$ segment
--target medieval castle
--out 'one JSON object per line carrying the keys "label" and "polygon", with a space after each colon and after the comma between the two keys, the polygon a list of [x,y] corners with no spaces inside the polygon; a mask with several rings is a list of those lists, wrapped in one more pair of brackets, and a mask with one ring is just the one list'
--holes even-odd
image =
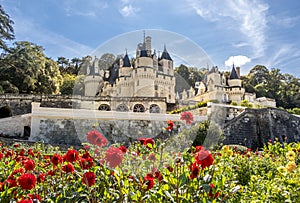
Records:
{"label": "medieval castle", "polygon": [[96,109],[107,111],[139,112],[160,113],[166,113],[179,100],[196,101],[194,102],[213,100],[228,104],[233,101],[239,103],[244,100],[263,106],[277,107],[275,101],[267,98],[256,98],[255,93],[247,93],[242,86],[242,82],[240,78],[240,68],[233,66],[229,78],[226,78],[224,73],[221,73],[216,66],[208,71],[205,78],[196,82],[195,88],[191,87],[190,90],[179,93],[175,92],[175,81],[173,61],[165,45],[162,53],[159,57],[151,47],[151,36],[144,37],[144,41],[137,46],[135,59],[130,60],[126,50],[126,55],[117,62],[109,70],[105,70],[97,64],[99,59],[95,58],[93,64],[88,68],[84,83],[85,83],[85,96],[99,96],[107,99],[103,100],[95,101],[92,106],[88,103],[81,102],[81,108]]}

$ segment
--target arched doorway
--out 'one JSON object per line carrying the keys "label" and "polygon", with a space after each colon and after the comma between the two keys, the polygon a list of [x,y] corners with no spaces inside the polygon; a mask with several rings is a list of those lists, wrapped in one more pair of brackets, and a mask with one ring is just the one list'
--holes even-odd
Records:
{"label": "arched doorway", "polygon": [[141,104],[135,104],[133,108],[133,112],[145,112],[145,107]]}

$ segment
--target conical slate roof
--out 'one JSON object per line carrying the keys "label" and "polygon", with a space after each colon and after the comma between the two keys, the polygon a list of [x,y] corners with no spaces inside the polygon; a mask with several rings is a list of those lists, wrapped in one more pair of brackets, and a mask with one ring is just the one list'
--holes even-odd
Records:
{"label": "conical slate roof", "polygon": [[163,59],[172,60],[172,59],[169,54],[166,48],[166,45],[164,45],[164,50],[160,58],[161,59]]}
{"label": "conical slate roof", "polygon": [[131,64],[126,50],[126,53],[123,59],[123,67],[131,67]]}
{"label": "conical slate roof", "polygon": [[240,78],[237,73],[235,68],[233,64],[232,70],[230,74],[229,80],[230,79],[240,79]]}

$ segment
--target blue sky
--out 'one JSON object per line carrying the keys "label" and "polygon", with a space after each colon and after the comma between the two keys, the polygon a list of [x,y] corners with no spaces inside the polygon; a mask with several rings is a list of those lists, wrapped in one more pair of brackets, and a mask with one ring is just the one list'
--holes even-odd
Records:
{"label": "blue sky", "polygon": [[[254,65],[261,64],[271,68],[279,68],[284,73],[290,73],[300,78],[300,1],[294,0],[280,0],[274,1],[268,0],[175,0],[57,0],[0,0],[1,4],[14,22],[16,41],[26,40],[44,47],[46,55],[56,60],[60,55],[69,58],[80,57],[90,54],[98,47],[106,44],[113,38],[122,34],[138,30],[141,34],[139,39],[134,39],[133,46],[142,40],[142,30],[155,29],[175,33],[179,36],[185,36],[190,44],[195,43],[204,50],[213,65],[217,65],[222,70],[230,70],[233,60],[236,65],[240,65],[242,73],[246,74]],[[119,48],[124,50],[129,46],[121,43]],[[167,39],[161,43],[171,43]],[[194,52],[190,50],[184,54]],[[156,49],[162,49],[162,45]]]}

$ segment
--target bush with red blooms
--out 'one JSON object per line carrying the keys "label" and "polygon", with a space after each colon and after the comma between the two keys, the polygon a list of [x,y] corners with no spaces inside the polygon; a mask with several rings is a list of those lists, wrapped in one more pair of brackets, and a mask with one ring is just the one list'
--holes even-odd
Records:
{"label": "bush with red blooms", "polygon": [[203,147],[201,147],[201,149],[197,151],[194,157],[195,157],[195,163],[196,163],[204,169],[204,168],[208,167],[213,164],[214,160],[211,153]]}
{"label": "bush with red blooms", "polygon": [[30,190],[35,187],[37,181],[35,175],[34,175],[30,173],[24,173],[26,174],[22,174],[18,179],[18,183],[22,189],[26,190]]}
{"label": "bush with red blooms", "polygon": [[96,176],[94,172],[86,172],[85,174],[84,172],[82,179],[82,183],[83,183],[89,186],[90,187],[94,185],[96,181]]}
{"label": "bush with red blooms", "polygon": [[114,168],[118,166],[122,163],[123,157],[124,152],[119,149],[120,148],[115,147],[111,147],[107,149],[105,153],[105,158],[106,162],[110,167]]}
{"label": "bush with red blooms", "polygon": [[[36,144],[27,151],[28,145],[20,144],[12,146],[4,146],[0,144],[0,151],[2,155],[0,162],[0,202],[6,203],[13,202],[122,202],[249,202],[297,202],[300,196],[294,188],[299,188],[300,176],[299,166],[300,154],[300,143],[284,144],[273,142],[261,151],[241,150],[242,148],[223,146],[222,149],[209,150],[201,146],[193,147],[179,151],[178,144],[184,141],[182,136],[170,136],[164,140],[147,138],[142,138],[127,147],[117,144],[110,146],[102,146],[87,144],[89,146],[81,149],[69,149],[65,151],[61,151],[56,147],[40,144]],[[170,150],[170,143],[175,143],[174,150]],[[287,193],[278,193],[278,186],[279,187]],[[258,191],[265,195],[257,195]]]}
{"label": "bush with red blooms", "polygon": [[88,132],[87,137],[87,141],[91,144],[101,147],[103,147],[107,145],[108,144],[108,140],[99,132],[95,130],[91,130],[93,131]]}
{"label": "bush with red blooms", "polygon": [[78,150],[73,149],[69,149],[71,150],[68,150],[66,154],[64,156],[64,160],[68,161],[66,162],[71,162],[71,163],[76,161],[77,159],[78,161],[79,155],[77,151]]}
{"label": "bush with red blooms", "polygon": [[153,148],[155,143],[153,139],[151,138],[139,138],[138,141],[140,141],[141,144],[146,146],[146,148],[151,149]]}
{"label": "bush with red blooms", "polygon": [[33,160],[29,159],[22,161],[24,168],[28,171],[33,170],[35,166],[35,162]]}
{"label": "bush with red blooms", "polygon": [[70,163],[67,164],[62,166],[62,170],[67,173],[73,173],[75,169],[74,170],[74,166]]}
{"label": "bush with red blooms", "polygon": [[51,159],[52,164],[56,166],[57,165],[62,163],[63,161],[63,157],[58,154],[54,154]]}
{"label": "bush with red blooms", "polygon": [[182,120],[186,121],[187,126],[188,125],[192,124],[194,119],[192,113],[190,112],[182,112],[180,115],[180,120]]}
{"label": "bush with red blooms", "polygon": [[173,129],[174,125],[173,121],[172,120],[168,120],[167,123],[168,123],[168,127],[166,129],[167,131],[171,131]]}

